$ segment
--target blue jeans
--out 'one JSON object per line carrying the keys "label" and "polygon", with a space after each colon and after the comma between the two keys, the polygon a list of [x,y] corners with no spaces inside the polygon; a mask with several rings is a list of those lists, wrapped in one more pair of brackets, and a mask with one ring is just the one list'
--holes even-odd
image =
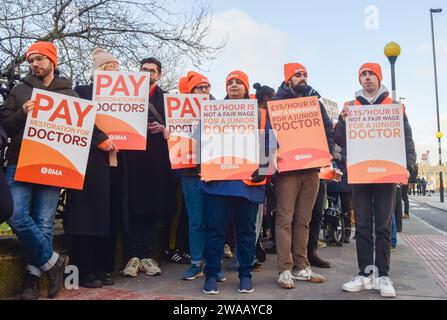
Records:
{"label": "blue jeans", "polygon": [[199,187],[200,177],[191,177],[183,176],[181,182],[182,189],[188,214],[189,224],[189,243],[191,258],[191,264],[195,264],[197,265],[202,263],[205,243],[205,232],[204,209],[204,193]]}
{"label": "blue jeans", "polygon": [[41,274],[40,269],[47,272],[57,261],[58,255],[54,253],[52,245],[55,215],[60,192],[60,188],[29,183],[17,182],[14,179],[16,169],[16,165],[9,165],[6,171],[6,175],[13,199],[14,211],[8,222],[11,227],[21,242],[24,248],[28,262],[27,270],[39,277]]}
{"label": "blue jeans", "polygon": [[395,247],[396,245],[397,247],[397,228],[395,215],[393,214],[392,218],[391,219],[391,246]]}
{"label": "blue jeans", "polygon": [[223,256],[227,230],[230,220],[231,214],[234,214],[234,219],[236,235],[236,254],[239,265],[239,277],[247,277],[251,278],[255,253],[256,241],[256,221],[259,205],[251,202],[243,198],[205,194],[205,209],[206,225],[205,248],[204,256],[206,261],[205,270],[206,278],[217,277],[217,273],[221,270],[221,260]]}

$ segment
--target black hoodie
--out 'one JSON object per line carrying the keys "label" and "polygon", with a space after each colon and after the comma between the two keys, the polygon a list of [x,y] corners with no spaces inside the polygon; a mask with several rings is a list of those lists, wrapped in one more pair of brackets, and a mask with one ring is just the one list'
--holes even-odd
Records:
{"label": "black hoodie", "polygon": [[31,99],[33,89],[35,88],[76,97],[78,96],[72,88],[72,81],[55,77],[51,84],[47,87],[44,86],[42,80],[32,75],[28,75],[22,82],[13,88],[5,103],[3,108],[0,113],[0,122],[3,126],[6,132],[11,139],[11,143],[9,146],[6,157],[8,165],[17,164],[20,149],[24,130],[26,122],[27,114],[23,109],[24,103]]}
{"label": "black hoodie", "polygon": [[[329,151],[332,155],[334,150],[335,145],[334,136],[334,131],[332,123],[328,115],[324,106],[320,101],[319,103],[326,135]],[[272,100],[277,100],[294,99],[298,98],[284,81],[278,89],[276,96],[273,97]],[[311,87],[307,85],[307,89],[302,97],[307,97],[316,96],[319,100],[322,96],[315,90]],[[314,171],[318,171],[320,169],[316,168],[314,169],[304,170],[300,170],[300,172]]]}

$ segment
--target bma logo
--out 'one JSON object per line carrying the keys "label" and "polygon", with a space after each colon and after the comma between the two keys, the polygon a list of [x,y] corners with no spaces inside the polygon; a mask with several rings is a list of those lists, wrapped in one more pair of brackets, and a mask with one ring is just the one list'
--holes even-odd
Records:
{"label": "bma logo", "polygon": [[386,168],[380,167],[368,167],[367,170],[368,173],[385,173],[387,172]]}
{"label": "bma logo", "polygon": [[221,167],[222,170],[233,169],[238,169],[239,167],[239,165],[235,164],[222,164]]}
{"label": "bma logo", "polygon": [[127,137],[123,135],[112,135],[110,136],[111,140],[118,141],[127,141]]}
{"label": "bma logo", "polygon": [[299,161],[301,160],[312,159],[312,155],[310,154],[300,154],[295,156],[295,160]]}
{"label": "bma logo", "polygon": [[41,173],[44,175],[53,175],[62,176],[63,174],[61,170],[48,168],[46,167],[42,167],[41,169]]}

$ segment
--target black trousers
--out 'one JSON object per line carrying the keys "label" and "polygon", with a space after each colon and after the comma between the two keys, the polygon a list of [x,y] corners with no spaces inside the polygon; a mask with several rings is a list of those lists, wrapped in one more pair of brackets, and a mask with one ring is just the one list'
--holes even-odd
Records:
{"label": "black trousers", "polygon": [[404,214],[408,215],[409,213],[409,206],[408,189],[408,185],[404,185],[401,187],[402,195],[402,199],[404,202]]}
{"label": "black trousers", "polygon": [[89,273],[100,271],[100,272],[113,273],[115,268],[116,248],[117,239],[116,234],[109,236],[88,236],[84,235],[80,236],[71,236],[72,240],[72,249],[70,257],[73,264],[77,266],[82,277]]}
{"label": "black trousers", "polygon": [[325,180],[320,180],[320,184],[318,193],[316,201],[313,208],[311,221],[309,225],[308,253],[310,253],[317,247],[318,243],[319,236],[321,228],[321,224],[324,212],[324,201],[326,196],[327,186]]}
{"label": "black trousers", "polygon": [[[369,185],[352,185],[353,206],[355,214],[356,236],[356,244],[358,265],[360,272],[358,274],[366,276],[373,272],[374,265],[378,270],[379,276],[387,276],[390,268],[390,252],[391,248],[390,237],[391,221],[395,199],[395,184],[371,184]],[[373,229],[375,232],[375,238],[374,240]]]}
{"label": "black trousers", "polygon": [[341,211],[344,217],[345,230],[351,230],[351,221],[353,208],[352,205],[352,193],[350,192],[344,192],[339,194],[341,205]]}
{"label": "black trousers", "polygon": [[11,216],[13,212],[13,203],[12,198],[6,178],[2,169],[1,167],[0,169],[0,224],[8,220]]}
{"label": "black trousers", "polygon": [[130,217],[129,222],[130,232],[126,240],[127,258],[130,259],[136,257],[140,259],[150,258],[159,261],[161,256],[160,241],[160,214],[151,213],[145,216]]}

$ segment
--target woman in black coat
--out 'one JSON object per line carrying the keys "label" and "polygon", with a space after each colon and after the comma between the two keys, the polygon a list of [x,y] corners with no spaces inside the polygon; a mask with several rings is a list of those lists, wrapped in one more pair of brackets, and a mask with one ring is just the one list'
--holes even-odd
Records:
{"label": "woman in black coat", "polygon": [[[80,285],[85,287],[96,288],[106,285],[112,285],[113,281],[110,274],[114,271],[117,234],[122,210],[122,204],[121,197],[123,193],[120,175],[120,166],[111,166],[109,158],[116,150],[113,144],[105,133],[100,130],[95,126],[88,160],[83,190],[69,190],[67,211],[64,218],[64,226],[66,233],[72,237],[72,250],[71,255],[73,263],[78,266],[80,273]],[[100,64],[94,69],[99,70],[118,71],[118,60],[100,48],[96,49],[93,56],[94,64]],[[79,86],[74,89],[82,99],[92,100],[93,84],[83,86]]]}
{"label": "woman in black coat", "polygon": [[[13,204],[11,195],[8,184],[3,171],[3,167],[0,167],[0,224],[8,220],[11,215],[13,211]],[[7,140],[7,136],[0,123],[0,150],[6,146]]]}

